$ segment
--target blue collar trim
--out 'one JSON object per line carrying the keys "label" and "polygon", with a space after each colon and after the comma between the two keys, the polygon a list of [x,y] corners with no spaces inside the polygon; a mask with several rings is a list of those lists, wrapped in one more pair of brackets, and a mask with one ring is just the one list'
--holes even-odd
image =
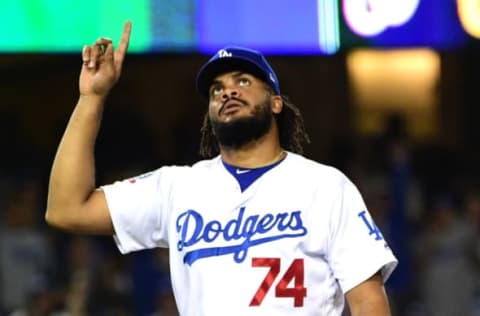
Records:
{"label": "blue collar trim", "polygon": [[282,162],[286,158],[284,158],[270,165],[262,167],[256,168],[243,168],[231,165],[222,160],[222,162],[225,167],[234,177],[240,185],[241,192],[243,192],[254,182],[262,175]]}

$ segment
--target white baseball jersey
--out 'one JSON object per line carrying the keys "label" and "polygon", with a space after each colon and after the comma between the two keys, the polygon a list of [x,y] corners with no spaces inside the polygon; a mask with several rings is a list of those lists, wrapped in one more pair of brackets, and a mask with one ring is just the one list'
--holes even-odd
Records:
{"label": "white baseball jersey", "polygon": [[105,192],[115,231],[115,240],[122,253],[157,247],[169,247],[172,285],[179,312],[181,316],[246,315],[341,315],[344,305],[344,293],[380,270],[385,281],[398,262],[372,220],[356,187],[338,170],[289,152],[283,161],[262,175],[242,192],[236,179],[226,168],[219,157],[199,162],[191,166],[167,166],[141,176],[102,187]]}

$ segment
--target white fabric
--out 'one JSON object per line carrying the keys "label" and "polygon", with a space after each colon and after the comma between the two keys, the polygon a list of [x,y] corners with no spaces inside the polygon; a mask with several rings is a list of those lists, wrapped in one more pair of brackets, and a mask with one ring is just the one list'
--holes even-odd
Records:
{"label": "white fabric", "polygon": [[[385,281],[398,262],[375,227],[357,188],[337,169],[323,165],[290,152],[284,161],[264,174],[242,193],[235,178],[224,167],[219,157],[199,162],[192,166],[168,166],[139,177],[102,187],[105,193],[116,233],[115,240],[121,252],[126,253],[152,247],[169,247],[172,283],[180,315],[185,316],[220,315],[320,315],[341,315],[344,303],[343,294],[381,269]],[[272,282],[264,297],[259,299],[257,306],[250,306],[252,299],[269,272]],[[264,266],[254,266],[254,258],[263,258]],[[297,281],[299,288],[290,292],[281,289],[292,288]],[[307,293],[302,295],[302,284]]]}

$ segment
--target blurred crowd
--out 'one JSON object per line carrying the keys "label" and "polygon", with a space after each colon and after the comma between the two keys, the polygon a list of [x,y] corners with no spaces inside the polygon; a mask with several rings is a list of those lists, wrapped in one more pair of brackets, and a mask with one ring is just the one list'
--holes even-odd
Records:
{"label": "blurred crowd", "polygon": [[[372,215],[400,262],[386,285],[394,315],[407,316],[480,316],[480,187],[476,185],[474,177],[451,150],[417,144],[410,140],[403,121],[393,117],[382,135],[334,141],[326,163],[337,167],[351,178],[361,191]],[[3,138],[0,147],[11,149],[3,154],[0,175],[0,316],[85,315],[101,316],[113,315],[166,316],[177,315],[168,273],[168,253],[166,249],[156,249],[125,255],[119,253],[111,236],[80,236],[54,230],[46,225],[43,218],[45,209],[49,169],[55,152],[38,152],[17,127],[13,118],[3,115],[3,128],[17,139]],[[126,135],[108,124],[103,128],[98,147],[98,185],[134,175],[170,162],[157,157],[151,147],[158,146],[152,140],[140,145],[138,140],[149,140],[148,130],[137,129],[135,133]],[[178,163],[189,163],[197,159],[190,131],[177,129],[174,136],[187,141],[177,144]],[[122,155],[107,146],[122,140]],[[123,119],[119,117],[110,117],[111,122]],[[200,126],[198,122],[182,126]],[[126,114],[127,121],[134,118]]]}

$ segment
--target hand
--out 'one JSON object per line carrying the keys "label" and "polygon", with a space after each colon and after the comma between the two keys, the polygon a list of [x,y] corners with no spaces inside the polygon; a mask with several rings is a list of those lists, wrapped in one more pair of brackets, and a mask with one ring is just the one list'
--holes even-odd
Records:
{"label": "hand", "polygon": [[91,46],[84,46],[82,53],[83,64],[80,75],[79,83],[80,95],[85,96],[98,96],[104,98],[113,86],[118,80],[120,76],[123,63],[129,43],[132,24],[128,20],[125,24],[120,43],[117,50],[114,51],[112,40],[105,38],[100,38]]}

